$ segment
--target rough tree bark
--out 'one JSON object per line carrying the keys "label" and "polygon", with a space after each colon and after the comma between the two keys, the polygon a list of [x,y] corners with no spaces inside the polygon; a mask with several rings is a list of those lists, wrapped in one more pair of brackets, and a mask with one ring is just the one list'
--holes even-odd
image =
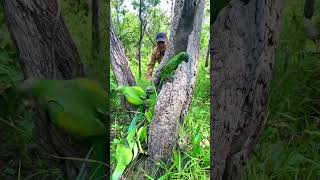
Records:
{"label": "rough tree bark", "polygon": [[[120,86],[134,86],[136,83],[133,75],[128,63],[128,61],[125,55],[125,53],[120,41],[116,35],[113,28],[112,23],[110,23],[110,33],[111,53],[111,66],[114,74],[116,78],[117,84]],[[122,104],[127,111],[133,110],[132,108],[122,96],[121,99]]]}
{"label": "rough tree bark", "polygon": [[[18,52],[18,61],[20,62],[25,78],[58,79],[70,79],[76,77],[83,76],[84,74],[78,51],[72,40],[64,21],[60,13],[59,3],[55,0],[37,1],[13,0],[1,0],[1,4],[4,8],[6,16],[6,20],[14,43]],[[36,109],[37,114],[35,121],[35,137],[39,142],[47,151],[47,153],[58,156],[79,157],[83,157],[88,149],[88,144],[79,143],[62,133],[50,123],[46,113],[40,109]],[[61,160],[65,165],[66,171],[68,178],[74,178],[78,173],[80,162]]]}
{"label": "rough tree bark", "polygon": [[305,0],[304,13],[305,18],[309,19],[313,19],[312,18],[314,14],[314,10],[315,0]]}
{"label": "rough tree bark", "polygon": [[166,162],[170,159],[172,151],[177,142],[177,139],[179,127],[179,119],[181,124],[182,123],[191,102],[195,85],[200,45],[200,35],[202,23],[202,17],[204,13],[205,0],[175,0],[174,15],[171,28],[170,43],[163,60],[161,62],[153,78],[154,82],[158,82],[159,74],[163,68],[164,64],[172,57],[179,52],[184,51],[188,52],[190,56],[188,63],[183,62],[176,71],[172,82],[168,82],[162,86],[162,88],[158,96],[155,112],[149,131],[148,141],[148,149],[149,159],[146,167],[148,171],[153,171],[155,166],[154,162],[161,160]]}
{"label": "rough tree bark", "polygon": [[281,16],[283,5],[283,0],[247,0],[246,2],[239,0],[233,0],[230,4],[221,11],[215,23],[211,28],[211,92],[211,178],[216,180],[223,179],[237,180],[241,178],[241,173],[251,152],[252,152],[256,144],[262,129],[263,122],[265,118],[270,85],[275,56],[275,52],[279,37]]}

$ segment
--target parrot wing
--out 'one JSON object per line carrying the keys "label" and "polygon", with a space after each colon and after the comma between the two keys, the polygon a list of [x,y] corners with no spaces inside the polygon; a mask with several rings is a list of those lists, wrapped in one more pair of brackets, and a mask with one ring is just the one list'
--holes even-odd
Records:
{"label": "parrot wing", "polygon": [[138,96],[142,99],[146,99],[146,93],[145,92],[141,87],[137,86],[133,86],[131,87]]}
{"label": "parrot wing", "polygon": [[106,133],[105,127],[103,123],[106,118],[100,119],[97,115],[97,108],[107,111],[106,94],[94,84],[95,83],[88,80],[80,79],[76,79],[74,80],[39,80],[33,83],[29,89],[34,97],[39,100],[47,106],[50,118],[53,123],[60,128],[73,135],[81,137],[86,137]]}

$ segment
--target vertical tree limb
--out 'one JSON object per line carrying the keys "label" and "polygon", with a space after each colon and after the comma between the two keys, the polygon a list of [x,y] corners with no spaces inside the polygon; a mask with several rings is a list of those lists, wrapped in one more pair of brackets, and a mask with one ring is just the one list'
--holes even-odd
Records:
{"label": "vertical tree limb", "polygon": [[241,173],[251,152],[252,152],[256,144],[262,129],[263,122],[265,118],[273,67],[275,56],[275,51],[278,44],[281,20],[281,14],[283,7],[283,0],[233,0],[227,7],[222,10],[213,26],[211,28],[211,68],[210,72],[211,76],[211,162],[211,178],[218,180],[223,179],[237,180],[241,178]]}
{"label": "vertical tree limb", "polygon": [[153,171],[155,164],[153,163],[160,160],[166,162],[170,159],[172,151],[177,142],[179,126],[180,122],[182,122],[190,105],[192,98],[195,85],[200,46],[200,37],[202,22],[202,17],[204,13],[205,0],[179,0],[175,1],[174,15],[171,28],[170,43],[163,60],[156,71],[157,75],[153,79],[158,78],[165,62],[174,55],[182,51],[186,51],[190,56],[188,63],[182,63],[176,71],[172,82],[168,82],[164,84],[158,95],[157,103],[155,108],[155,112],[149,131],[148,151],[149,155],[149,160],[147,164],[148,171]]}
{"label": "vertical tree limb", "polygon": [[[111,50],[110,48],[111,54],[111,65],[114,75],[115,75],[118,86],[132,86],[136,84],[134,77],[128,63],[127,56],[126,58],[125,53],[120,41],[116,35],[113,28],[112,23],[110,23],[110,38]],[[133,110],[132,108],[122,96],[121,98],[121,102],[125,109],[129,111]]]}

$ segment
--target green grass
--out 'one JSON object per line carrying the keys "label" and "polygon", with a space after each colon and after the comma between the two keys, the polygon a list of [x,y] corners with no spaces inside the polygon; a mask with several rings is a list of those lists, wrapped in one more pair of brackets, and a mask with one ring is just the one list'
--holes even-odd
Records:
{"label": "green grass", "polygon": [[[315,47],[313,43],[305,39],[301,26],[291,20],[294,12],[300,21],[302,20],[304,1],[289,1],[284,13],[280,44],[276,56],[276,62],[273,76],[271,96],[269,100],[268,117],[267,121],[255,150],[248,163],[246,171],[243,175],[243,179],[249,180],[258,179],[316,179],[320,177],[320,133],[319,129],[320,117],[320,60],[320,55],[309,53],[314,51]],[[318,13],[320,9],[318,4],[315,11],[316,16],[314,19],[320,17]]]}
{"label": "green grass", "polygon": [[203,141],[210,142],[210,81],[208,72],[204,66],[204,59],[202,58],[198,60],[200,60],[196,83],[193,99],[184,123],[179,133],[179,145],[184,148],[180,150],[175,150],[172,159],[172,163],[168,164],[165,169],[165,174],[164,176],[170,179],[209,179],[210,169],[210,148],[208,143],[207,146],[200,146],[199,151],[195,151],[194,148],[198,144],[194,144],[191,140],[199,134],[203,135]]}
{"label": "green grass", "polygon": [[[209,94],[210,86],[210,81],[208,71],[204,66],[204,59],[200,58],[199,68],[196,83],[193,99],[184,123],[179,133],[179,143],[183,148],[180,150],[175,150],[173,153],[172,162],[166,165],[162,165],[164,172],[163,179],[209,179],[210,169],[210,153],[209,146],[201,147],[199,152],[195,153],[192,147],[195,146],[192,142],[192,138],[196,136],[200,131],[205,141],[210,142],[210,98]],[[120,124],[118,120],[127,116],[121,111],[115,112],[111,114],[115,121],[112,127],[113,131],[118,131],[115,135],[116,139],[120,138],[126,130],[127,126]],[[115,93],[113,96],[113,102],[120,103]],[[147,83],[142,80],[139,82],[142,87]],[[115,146],[111,145],[111,152],[115,151]],[[137,75],[137,71],[133,73]],[[126,124],[128,126],[129,119]]]}

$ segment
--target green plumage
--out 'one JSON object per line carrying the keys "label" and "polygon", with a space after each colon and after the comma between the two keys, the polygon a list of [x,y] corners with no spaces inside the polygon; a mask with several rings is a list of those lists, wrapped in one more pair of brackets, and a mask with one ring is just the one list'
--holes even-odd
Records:
{"label": "green plumage", "polygon": [[189,57],[188,53],[184,52],[180,52],[169,60],[164,67],[161,73],[160,78],[160,88],[164,82],[168,77],[172,77],[174,73],[174,72],[183,61],[188,63]]}
{"label": "green plumage", "polygon": [[126,100],[132,105],[137,106],[141,105],[146,98],[146,94],[142,88],[138,86],[120,86],[115,90],[118,91],[125,96]]}
{"label": "green plumage", "polygon": [[[106,116],[107,108],[107,96],[105,91],[97,82],[87,79],[81,78],[83,79],[61,80],[38,80],[28,81],[19,86],[18,85],[18,90],[30,94],[38,101],[40,105],[44,106],[48,111],[50,119],[58,128],[62,129],[67,133],[74,136],[74,137],[88,139],[96,147],[93,147],[93,152],[95,160],[101,161],[105,161],[106,154],[101,154],[101,152],[105,152],[106,143],[101,140],[106,137],[107,131],[105,126],[107,122]],[[94,148],[99,146],[95,142],[97,142],[97,137],[101,143],[100,149]],[[96,174],[95,177],[102,176],[103,171],[99,170],[100,174]],[[95,169],[96,165],[92,168]]]}
{"label": "green plumage", "polygon": [[106,125],[106,118],[103,118],[103,112],[107,112],[107,99],[106,94],[103,89],[98,83],[87,79],[76,79],[72,80],[36,80],[21,89],[31,94],[39,103],[47,108],[52,122],[60,128],[73,135],[73,136],[86,138],[91,136],[95,136],[101,134],[106,134],[105,123]]}

